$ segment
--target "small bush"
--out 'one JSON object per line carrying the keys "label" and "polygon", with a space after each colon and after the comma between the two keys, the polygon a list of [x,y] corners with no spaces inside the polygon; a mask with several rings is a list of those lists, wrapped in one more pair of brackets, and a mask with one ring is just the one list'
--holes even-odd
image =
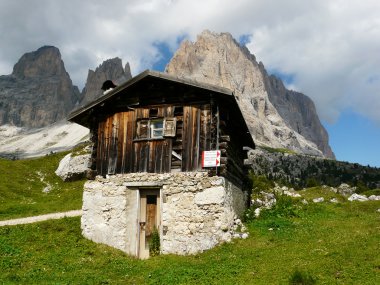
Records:
{"label": "small bush", "polygon": [[259,193],[261,191],[267,191],[274,188],[275,184],[274,181],[269,180],[268,178],[262,175],[258,176],[255,175],[251,173],[250,176],[252,183],[253,192],[255,193]]}
{"label": "small bush", "polygon": [[300,285],[311,285],[316,284],[316,281],[309,273],[301,271],[297,269],[292,273],[292,274],[289,279],[289,284]]}
{"label": "small bush", "polygon": [[299,217],[300,211],[300,210],[296,202],[290,197],[286,195],[280,194],[279,194],[275,196],[276,198],[276,202],[274,206],[272,208],[263,210],[260,215],[264,218],[275,217],[279,218],[280,217],[286,218],[295,217]]}
{"label": "small bush", "polygon": [[149,245],[149,252],[151,257],[156,256],[158,256],[160,253],[160,236],[158,231],[155,227],[152,233],[152,236]]}
{"label": "small bush", "polygon": [[306,187],[310,188],[313,187],[320,186],[320,182],[316,180],[313,176],[312,178],[307,178],[306,181]]}
{"label": "small bush", "polygon": [[252,206],[248,208],[247,208],[244,213],[242,217],[242,221],[245,223],[253,221],[256,217],[254,212],[257,207],[256,206]]}

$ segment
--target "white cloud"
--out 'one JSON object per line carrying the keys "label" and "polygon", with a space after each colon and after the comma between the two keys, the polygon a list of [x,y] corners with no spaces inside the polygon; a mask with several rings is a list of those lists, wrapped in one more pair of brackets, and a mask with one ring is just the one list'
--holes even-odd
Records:
{"label": "white cloud", "polygon": [[380,1],[319,1],[312,10],[307,9],[290,21],[282,22],[270,27],[257,27],[252,30],[252,41],[248,46],[256,55],[258,59],[263,61],[267,67],[278,69],[282,72],[295,75],[293,84],[301,91],[312,97],[316,104],[320,115],[325,120],[334,121],[344,109],[351,108],[357,112],[370,117],[380,123],[380,115],[378,111],[380,106],[380,82],[379,78],[380,54],[380,19],[377,12],[380,11]]}
{"label": "white cloud", "polygon": [[40,0],[1,0],[0,5],[0,31],[2,38],[0,45],[0,74],[10,74],[13,66],[23,53],[35,50],[44,44],[57,46],[61,51],[65,65],[75,84],[83,87],[89,68],[93,69],[106,59],[117,56],[130,63],[134,74],[152,65],[160,56],[156,43],[166,42],[173,51],[177,48],[178,38],[184,36],[192,40],[204,29],[220,32],[230,32],[237,39],[242,35],[252,35],[248,47],[269,70],[276,70],[293,76],[292,86],[311,97],[316,103],[321,118],[325,120],[334,120],[346,108],[350,108],[380,122],[379,100],[380,80],[380,18],[377,13],[380,9],[380,2],[376,0],[349,1],[335,0],[288,0],[284,1],[222,0],[153,0],[145,1],[135,0],[97,1],[85,0],[81,1],[71,0],[60,1]]}

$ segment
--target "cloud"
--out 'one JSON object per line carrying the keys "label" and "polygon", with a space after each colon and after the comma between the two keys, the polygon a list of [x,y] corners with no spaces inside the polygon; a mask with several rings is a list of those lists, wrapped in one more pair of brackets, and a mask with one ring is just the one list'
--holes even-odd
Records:
{"label": "cloud", "polygon": [[74,83],[83,87],[89,68],[94,69],[106,59],[117,56],[130,63],[133,75],[151,66],[162,58],[160,47],[163,42],[173,53],[178,46],[179,39],[186,38],[193,40],[205,29],[217,32],[229,32],[238,40],[242,35],[248,47],[258,60],[262,61],[268,70],[273,70],[291,77],[291,86],[308,95],[315,101],[322,120],[334,121],[344,109],[350,108],[380,123],[380,101],[379,97],[380,83],[380,19],[378,15],[380,4],[377,0],[363,0],[359,2],[352,0],[309,0],[264,1],[242,0],[149,0],[145,1],[135,0],[96,1],[90,0],[77,1],[73,0],[58,1],[42,0],[1,0],[0,5],[0,31],[2,38],[0,45],[0,74],[10,74],[13,66],[23,53],[35,50],[44,45],[55,45],[60,49],[66,67]]}
{"label": "cloud", "polygon": [[325,120],[332,122],[336,120],[343,110],[349,108],[374,120],[380,124],[380,79],[380,54],[376,51],[380,50],[380,19],[377,12],[380,8],[380,1],[317,1],[313,8],[305,10],[290,21],[283,22],[270,26],[258,27],[252,30],[252,40],[248,45],[249,49],[270,68],[279,69],[282,73],[294,75],[293,85],[300,91],[305,93],[313,99],[317,106],[320,116]]}

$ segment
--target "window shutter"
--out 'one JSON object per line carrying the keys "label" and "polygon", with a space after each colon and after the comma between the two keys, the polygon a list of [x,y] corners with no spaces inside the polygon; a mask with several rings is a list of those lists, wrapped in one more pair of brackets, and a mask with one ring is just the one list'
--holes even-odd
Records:
{"label": "window shutter", "polygon": [[142,121],[138,121],[137,126],[137,138],[140,139],[144,139],[148,138],[148,134],[149,122],[148,120],[140,120]]}
{"label": "window shutter", "polygon": [[172,117],[174,118],[165,118],[164,123],[164,137],[175,137],[176,133],[176,118]]}

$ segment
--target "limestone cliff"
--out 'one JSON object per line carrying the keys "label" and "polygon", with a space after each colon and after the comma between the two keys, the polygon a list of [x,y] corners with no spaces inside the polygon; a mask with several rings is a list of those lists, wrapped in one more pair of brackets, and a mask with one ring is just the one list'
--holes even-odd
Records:
{"label": "limestone cliff", "polygon": [[295,91],[286,89],[283,83],[280,79],[273,75],[268,76],[267,72],[261,64],[261,72],[263,73],[268,94],[270,100],[280,115],[284,120],[286,124],[305,138],[310,141],[314,142],[326,157],[331,158],[336,158],[328,143],[328,133],[322,125],[318,117],[314,103],[310,98],[303,94]]}
{"label": "limestone cliff", "polygon": [[85,87],[82,92],[83,100],[80,104],[85,104],[94,100],[103,95],[103,91],[101,89],[102,84],[107,80],[113,80],[116,85],[125,81],[132,77],[128,62],[123,70],[122,64],[122,60],[116,57],[116,58],[106,60],[98,67],[94,70],[89,70],[87,79]]}
{"label": "limestone cliff", "polygon": [[71,111],[77,102],[81,100],[81,96],[77,87],[73,85],[71,79],[66,71],[59,51],[56,47],[50,46],[44,46],[36,51],[24,54],[16,64],[11,75],[0,76],[0,125],[9,124],[25,127],[39,127],[46,126],[65,118],[67,114]]}
{"label": "limestone cliff", "polygon": [[239,45],[229,33],[216,34],[205,30],[194,42],[184,41],[167,66],[165,71],[178,76],[187,77],[203,82],[219,85],[233,90],[255,141],[261,144],[277,148],[282,147],[304,153],[334,158],[334,155],[329,147],[327,133],[319,121],[313,102],[303,94],[287,90],[279,79],[267,74],[262,64],[257,62],[255,58],[246,47]]}

